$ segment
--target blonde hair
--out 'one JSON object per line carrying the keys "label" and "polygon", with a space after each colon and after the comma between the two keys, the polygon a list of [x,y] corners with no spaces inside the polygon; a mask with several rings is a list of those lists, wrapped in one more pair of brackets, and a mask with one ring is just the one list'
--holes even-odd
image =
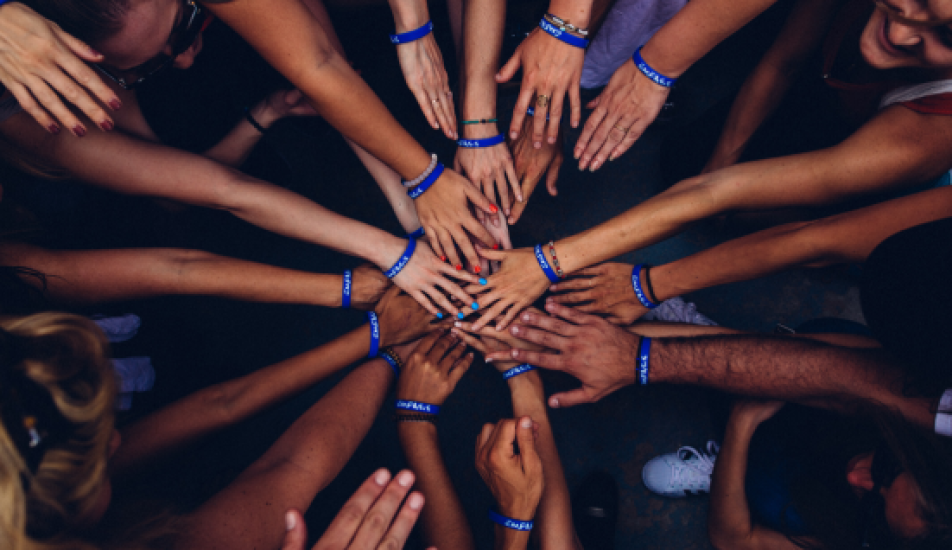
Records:
{"label": "blonde hair", "polygon": [[[0,319],[0,328],[9,334],[0,345],[15,349],[0,350],[0,357],[5,357],[0,369],[22,375],[49,393],[55,407],[70,426],[63,437],[47,448],[34,473],[8,431],[15,428],[4,423],[0,432],[0,546],[14,550],[54,550],[96,547],[71,533],[79,531],[81,519],[97,505],[106,479],[107,449],[114,427],[113,407],[116,394],[116,380],[108,360],[108,346],[102,333],[94,323],[82,317],[61,313],[42,313],[26,317]],[[0,395],[7,395],[6,390],[0,388]]]}

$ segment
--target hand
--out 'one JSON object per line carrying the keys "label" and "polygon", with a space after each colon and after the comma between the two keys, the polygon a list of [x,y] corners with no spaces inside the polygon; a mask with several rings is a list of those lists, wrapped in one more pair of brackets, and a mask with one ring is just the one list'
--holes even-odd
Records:
{"label": "hand", "polygon": [[[513,165],[512,158],[505,143],[501,143],[491,147],[479,148],[459,147],[453,164],[457,171],[466,175],[475,187],[482,189],[483,194],[492,201],[498,194],[499,201],[506,216],[510,215],[513,195],[516,201],[521,202],[523,197]],[[470,127],[463,130],[466,139],[482,139],[499,135],[495,124],[480,124],[478,129]],[[491,219],[498,225],[497,219],[494,215]]]}
{"label": "hand", "polygon": [[489,214],[494,214],[498,212],[497,206],[491,203],[479,190],[467,180],[455,172],[446,169],[429,190],[414,201],[421,224],[424,228],[434,252],[458,270],[462,270],[462,263],[457,252],[457,246],[461,250],[468,264],[472,266],[478,265],[479,258],[468,235],[471,235],[485,247],[492,248],[495,242],[486,230],[473,215],[470,210],[469,203]]}
{"label": "hand", "polygon": [[[463,321],[455,321],[453,325],[452,334],[460,338],[467,344],[486,356],[499,351],[507,352],[513,348],[538,352],[541,351],[552,352],[546,348],[518,338],[507,331],[496,331],[488,326],[477,332],[473,332],[471,323]],[[498,361],[486,361],[494,366],[499,372],[503,372],[517,365],[516,361],[507,359]],[[527,311],[531,311],[542,315],[540,311],[534,308],[528,308]]]}
{"label": "hand", "polygon": [[103,56],[81,41],[62,31],[58,25],[47,20],[18,1],[0,7],[0,81],[13,95],[22,108],[51,133],[57,134],[63,126],[78,136],[86,135],[86,127],[63,102],[63,97],[104,130],[113,129],[114,121],[99,104],[104,104],[117,111],[121,106],[119,98],[86,62],[94,63],[103,62]]}
{"label": "hand", "polygon": [[496,273],[487,278],[487,285],[471,285],[465,290],[475,297],[480,309],[489,308],[473,325],[473,330],[478,331],[498,317],[505,315],[496,325],[496,331],[504,330],[518,314],[545,292],[550,283],[536,261],[532,248],[522,248],[509,251],[480,250],[481,256],[492,261],[501,261],[501,267]]}
{"label": "hand", "polygon": [[[419,516],[425,501],[423,494],[415,492],[403,501],[414,481],[413,473],[406,469],[399,473],[396,478],[388,483],[391,474],[385,469],[380,469],[364,482],[347,502],[311,550],[337,549],[368,550],[380,548],[403,548],[409,534]],[[307,539],[306,524],[298,510],[289,510],[286,515],[286,530],[281,550],[304,550]]]}
{"label": "hand", "polygon": [[468,370],[474,359],[473,353],[463,355],[467,347],[463,341],[443,331],[434,331],[423,339],[417,347],[410,355],[397,382],[397,398],[422,402],[440,406],[452,392],[460,379]]}
{"label": "hand", "polygon": [[[537,28],[519,46],[512,57],[500,70],[496,77],[497,84],[509,81],[521,67],[523,71],[521,90],[514,109],[510,130],[510,139],[518,139],[528,107],[534,107],[534,121],[532,139],[534,147],[541,148],[548,113],[547,143],[554,144],[557,138],[565,95],[569,96],[571,110],[570,121],[573,128],[577,128],[581,118],[580,82],[585,50],[566,44]],[[548,106],[539,105],[536,98],[542,94],[548,98]]]}
{"label": "hand", "polygon": [[[481,218],[480,222],[486,229],[499,245],[501,249],[508,250],[512,250],[512,245],[509,231],[505,216],[501,211],[494,215],[485,215],[477,210],[477,218]],[[474,247],[480,255],[480,273],[484,276],[498,272],[501,266],[500,262],[496,261],[491,262],[480,254],[482,247],[474,242]]]}
{"label": "hand", "polygon": [[580,380],[582,386],[574,390],[553,395],[549,400],[550,407],[565,407],[594,402],[619,389],[635,382],[635,363],[641,338],[596,316],[580,313],[570,308],[549,302],[545,309],[555,317],[527,311],[521,315],[519,323],[512,326],[509,332],[522,339],[555,350],[558,354],[541,353],[512,349],[509,353],[495,352],[488,357],[494,361],[511,359],[532,364],[538,367],[565,372]]}
{"label": "hand", "polygon": [[[536,451],[532,419],[527,416],[520,418],[518,428],[514,419],[502,419],[495,425],[485,424],[476,441],[476,467],[484,481],[490,489],[498,505],[500,514],[518,520],[527,521],[533,518],[544,487],[542,463]],[[514,443],[518,443],[519,455],[514,453]]]}
{"label": "hand", "polygon": [[515,169],[520,181],[524,200],[515,204],[512,213],[509,217],[509,224],[514,225],[521,216],[536,186],[545,173],[547,190],[552,197],[557,195],[556,185],[560,168],[563,161],[561,125],[555,144],[546,143],[539,148],[532,147],[530,143],[531,134],[529,130],[533,123],[531,119],[526,119],[524,130],[518,137],[510,142],[510,148],[515,158]]}
{"label": "hand", "polygon": [[417,100],[430,125],[435,129],[442,129],[448,139],[458,139],[454,104],[440,50],[432,33],[420,39],[412,42],[397,45],[396,49],[400,65],[409,88]]}
{"label": "hand", "polygon": [[288,116],[314,116],[318,115],[317,111],[312,107],[303,93],[296,89],[290,90],[280,90],[272,93],[258,104],[251,111],[252,117],[261,125],[266,128],[270,127],[273,123]]}
{"label": "hand", "polygon": [[656,83],[645,77],[630,58],[613,75],[605,89],[586,107],[594,110],[586,122],[574,150],[574,157],[579,160],[579,170],[589,168],[594,171],[601,167],[606,160],[613,160],[628,150],[650,124],[654,121],[667,99],[670,89]]}
{"label": "hand", "polygon": [[742,418],[751,422],[753,426],[758,426],[762,423],[775,415],[786,403],[782,401],[772,401],[745,399],[741,399],[734,402],[731,411],[731,419]]}
{"label": "hand", "polygon": [[380,325],[380,348],[399,345],[414,340],[429,332],[434,328],[431,324],[433,317],[419,303],[396,286],[392,286],[378,302],[375,309]]}
{"label": "hand", "polygon": [[389,279],[376,267],[368,263],[357,267],[353,270],[351,294],[351,307],[365,311],[373,310],[375,306],[383,296],[385,292],[393,286]]}
{"label": "hand", "polygon": [[649,311],[637,299],[631,281],[632,265],[621,263],[604,263],[596,266],[580,270],[564,281],[550,286],[549,291],[562,293],[548,298],[553,302],[574,307],[577,311],[605,316],[608,321],[618,325],[629,325]]}
{"label": "hand", "polygon": [[[477,277],[465,271],[456,270],[436,257],[430,248],[419,243],[407,266],[393,278],[393,282],[409,294],[433,315],[442,318],[441,308],[455,316],[458,312],[457,307],[444,295],[444,291],[463,304],[472,303],[472,298],[454,282],[453,278],[472,283],[478,283]],[[404,246],[407,241],[403,240]]]}

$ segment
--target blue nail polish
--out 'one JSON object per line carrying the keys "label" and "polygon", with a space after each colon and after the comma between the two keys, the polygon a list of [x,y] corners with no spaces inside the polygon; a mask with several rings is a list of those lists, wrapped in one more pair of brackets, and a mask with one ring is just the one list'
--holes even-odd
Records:
{"label": "blue nail polish", "polygon": [[438,319],[442,319],[443,317],[443,313],[441,312],[437,312],[436,316]]}
{"label": "blue nail polish", "polygon": [[471,308],[474,310],[478,310],[479,306],[478,307],[478,303],[474,302],[473,304],[472,302]]}
{"label": "blue nail polish", "polygon": [[487,280],[484,278],[479,278],[478,282],[479,282],[480,285],[485,285],[487,284]]}
{"label": "blue nail polish", "polygon": [[465,315],[461,312],[458,312],[457,316],[459,320],[460,319],[464,319]]}

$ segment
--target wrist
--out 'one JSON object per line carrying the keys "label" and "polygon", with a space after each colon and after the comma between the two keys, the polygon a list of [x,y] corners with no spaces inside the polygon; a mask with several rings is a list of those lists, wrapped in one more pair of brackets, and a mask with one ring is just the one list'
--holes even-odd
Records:
{"label": "wrist", "polygon": [[281,118],[275,112],[270,106],[268,100],[265,100],[256,105],[248,110],[248,114],[261,126],[266,129],[268,128]]}
{"label": "wrist", "polygon": [[408,240],[399,238],[388,233],[371,252],[367,259],[371,261],[385,272],[391,268],[400,258],[405,250],[407,245]]}
{"label": "wrist", "polygon": [[415,0],[390,0],[390,6],[394,17],[395,29],[397,34],[404,33],[419,28],[430,20],[427,5],[425,1]]}
{"label": "wrist", "polygon": [[497,125],[494,123],[483,123],[479,124],[472,124],[462,125],[462,135],[463,139],[481,139],[494,137],[500,134]]}
{"label": "wrist", "polygon": [[549,5],[547,12],[558,17],[563,20],[585,30],[589,27],[591,19],[591,2],[578,2],[574,0],[553,0]]}
{"label": "wrist", "polygon": [[530,535],[529,531],[518,531],[506,528],[497,524],[495,527],[495,535],[494,550],[524,550],[527,546]]}
{"label": "wrist", "polygon": [[663,75],[673,79],[677,79],[686,71],[689,66],[685,67],[675,59],[670,58],[664,50],[653,46],[650,39],[641,49],[641,58],[656,71]]}
{"label": "wrist", "polygon": [[[528,405],[537,401],[544,406],[545,402],[544,390],[541,379],[537,371],[531,371],[511,378],[507,380],[514,405],[517,401],[522,405]],[[516,366],[517,364],[511,365]]]}

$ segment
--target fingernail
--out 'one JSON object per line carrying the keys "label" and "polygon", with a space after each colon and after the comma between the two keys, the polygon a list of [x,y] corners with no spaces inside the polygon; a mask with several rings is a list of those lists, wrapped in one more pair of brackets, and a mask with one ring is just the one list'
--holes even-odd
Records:
{"label": "fingernail", "polygon": [[526,322],[530,321],[530,316],[528,313],[524,313],[522,316],[522,320]]}
{"label": "fingernail", "polygon": [[382,487],[388,483],[390,476],[389,472],[386,469],[382,469],[376,473],[374,477],[374,482]]}
{"label": "fingernail", "polygon": [[541,142],[534,142],[534,148],[536,149],[540,149],[541,147]]}
{"label": "fingernail", "polygon": [[91,55],[99,57],[102,57],[102,54],[96,50],[90,47],[88,50]]}
{"label": "fingernail", "polygon": [[441,261],[446,262],[447,258],[444,254],[443,256],[440,256]]}
{"label": "fingernail", "polygon": [[100,127],[105,131],[111,131],[114,127],[114,126],[113,122],[109,120],[106,120],[100,123]]}
{"label": "fingernail", "polygon": [[493,249],[496,250],[498,250],[500,245],[497,243],[493,245]]}
{"label": "fingernail", "polygon": [[511,331],[513,334],[517,334],[519,333],[519,329],[517,326],[513,326],[511,330]]}
{"label": "fingernail", "polygon": [[477,265],[475,266],[474,267],[474,272],[477,273],[477,274],[481,272],[481,266]]}
{"label": "fingernail", "polygon": [[465,316],[463,312],[458,312],[457,315],[458,319],[463,319]]}
{"label": "fingernail", "polygon": [[548,143],[550,144],[554,144],[556,140],[556,138],[554,137],[549,137],[548,139]]}
{"label": "fingernail", "polygon": [[484,278],[479,278],[478,283],[479,281],[479,284],[484,286],[485,285],[487,284],[487,280]]}
{"label": "fingernail", "polygon": [[615,154],[612,154],[608,159],[610,162],[615,160],[617,158]]}
{"label": "fingernail", "polygon": [[397,480],[398,484],[404,487],[410,487],[413,483],[413,475],[410,471],[405,471],[398,474]]}
{"label": "fingernail", "polygon": [[600,164],[597,160],[595,163],[594,161],[590,167],[590,171],[593,172],[597,170],[600,166]]}
{"label": "fingernail", "polygon": [[510,138],[514,140],[517,139],[518,135],[516,132],[511,132],[510,134]]}
{"label": "fingernail", "polygon": [[560,407],[560,403],[558,399],[553,397],[550,401],[550,407],[554,408],[558,408]]}
{"label": "fingernail", "polygon": [[489,357],[486,357],[485,360],[486,363],[491,363],[493,362],[493,358]]}
{"label": "fingernail", "polygon": [[443,317],[443,313],[441,312],[437,312],[436,316],[438,319],[442,319]]}
{"label": "fingernail", "polygon": [[546,310],[549,311],[553,311],[556,307],[556,306],[553,300],[553,302],[548,302],[547,300],[546,306]]}
{"label": "fingernail", "polygon": [[53,135],[57,135],[60,133],[61,129],[58,124],[52,123],[48,126],[48,131]]}
{"label": "fingernail", "polygon": [[86,135],[86,129],[81,125],[76,125],[73,129],[73,133],[78,137],[82,137]]}
{"label": "fingernail", "polygon": [[462,270],[462,266],[461,264],[457,264],[455,267],[456,270]]}
{"label": "fingernail", "polygon": [[495,214],[496,213],[498,212],[498,208],[496,205],[492,204],[491,203],[490,208],[491,212]]}
{"label": "fingernail", "polygon": [[457,322],[454,322],[454,327],[459,328],[463,327],[462,326],[462,325],[459,321],[455,321]]}
{"label": "fingernail", "polygon": [[521,420],[520,424],[522,428],[532,428],[532,422],[531,418],[527,417]]}
{"label": "fingernail", "polygon": [[473,302],[471,305],[471,307],[474,311],[477,310],[478,310],[479,306],[477,302]]}
{"label": "fingernail", "polygon": [[108,104],[111,109],[115,111],[121,109],[122,105],[121,101],[118,99],[113,99],[108,102]]}
{"label": "fingernail", "polygon": [[415,510],[419,510],[423,507],[424,501],[424,497],[418,493],[413,493],[408,500],[408,503],[411,509]]}
{"label": "fingernail", "polygon": [[581,151],[577,150],[573,152],[573,155],[576,160],[578,160],[581,155]]}
{"label": "fingernail", "polygon": [[[507,217],[511,215],[511,213],[510,209],[507,208],[505,211],[505,214]],[[520,201],[521,203],[521,200]]]}
{"label": "fingernail", "polygon": [[290,531],[294,529],[296,525],[296,518],[294,513],[288,512],[285,517],[286,521],[286,531]]}

